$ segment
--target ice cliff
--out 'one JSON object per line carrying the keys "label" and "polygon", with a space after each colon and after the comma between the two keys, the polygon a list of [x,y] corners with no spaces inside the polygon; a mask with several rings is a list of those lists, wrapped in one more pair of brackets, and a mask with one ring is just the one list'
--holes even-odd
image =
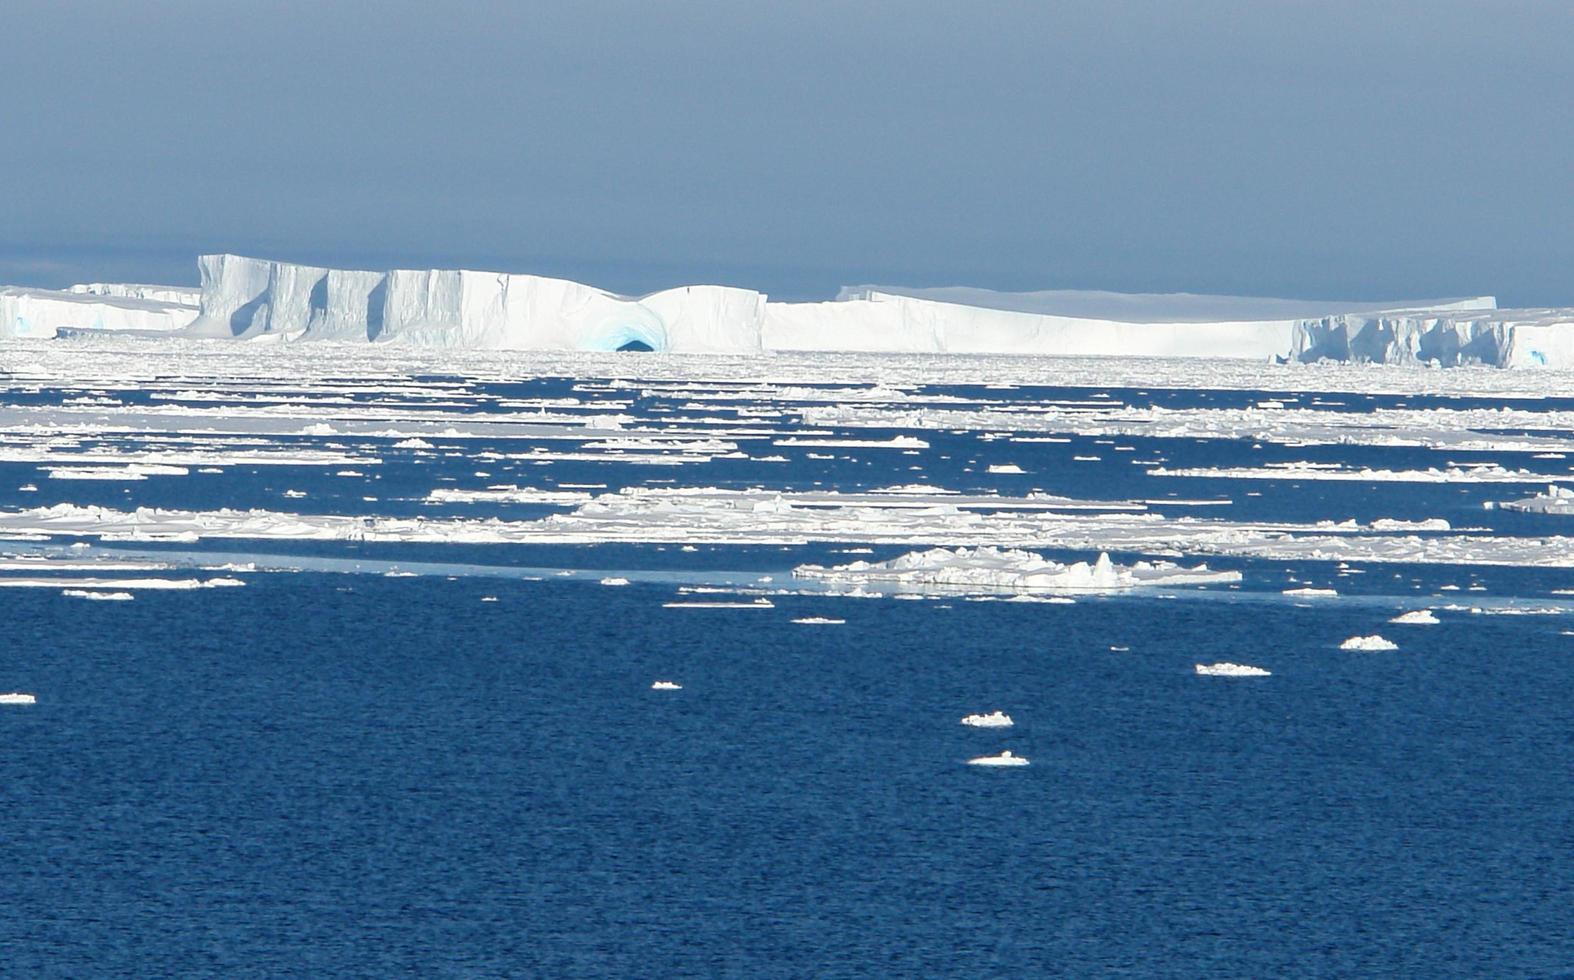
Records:
{"label": "ice cliff", "polygon": [[78,331],[174,332],[201,337],[394,343],[441,348],[615,350],[633,344],[676,353],[822,351],[1185,357],[1302,361],[1574,366],[1574,309],[1498,310],[1492,297],[1383,303],[1285,300],[1181,294],[1124,294],[1070,291],[1003,293],[970,288],[910,289],[874,286],[849,287],[828,302],[771,302],[757,290],[711,285],[684,286],[639,297],[622,296],[577,282],[534,275],[458,270],[353,271],[221,254],[200,257],[201,288],[93,283],[63,291],[0,288],[0,336],[43,337]]}

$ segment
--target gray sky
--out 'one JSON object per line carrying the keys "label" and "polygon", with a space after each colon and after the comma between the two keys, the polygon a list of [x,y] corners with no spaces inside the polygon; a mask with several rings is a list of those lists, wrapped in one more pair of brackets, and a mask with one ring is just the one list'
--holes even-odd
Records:
{"label": "gray sky", "polygon": [[631,293],[692,280],[752,285],[786,297],[828,295],[841,283],[1206,291],[1350,298],[1492,292],[1510,304],[1574,304],[1574,5],[1566,2],[1120,2],[659,2],[463,3],[207,2],[6,0],[0,82],[0,280],[54,285],[84,277],[194,280],[194,254],[218,249],[347,266],[462,266],[565,275]]}

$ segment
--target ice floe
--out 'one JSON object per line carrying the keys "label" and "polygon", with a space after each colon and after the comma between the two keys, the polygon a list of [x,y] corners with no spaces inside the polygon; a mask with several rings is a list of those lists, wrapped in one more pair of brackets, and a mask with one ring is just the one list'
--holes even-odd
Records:
{"label": "ice floe", "polygon": [[986,714],[975,713],[964,716],[961,720],[961,724],[969,727],[994,728],[1012,727],[1014,723],[1011,717],[1002,711],[997,710]]}
{"label": "ice floe", "polygon": [[1487,501],[1484,506],[1488,509],[1494,508],[1511,511],[1567,516],[1574,515],[1574,488],[1549,485],[1544,492],[1522,499],[1500,502]]}
{"label": "ice floe", "polygon": [[1404,612],[1390,619],[1389,623],[1408,625],[1436,625],[1441,621],[1429,608]]}
{"label": "ice floe", "polygon": [[1262,668],[1229,662],[1218,662],[1211,664],[1198,664],[1194,665],[1195,674],[1203,676],[1232,677],[1262,677],[1271,676],[1271,672]]}
{"label": "ice floe", "polygon": [[1378,634],[1363,636],[1353,636],[1340,643],[1340,649],[1355,651],[1391,651],[1399,649],[1397,644],[1384,638]]}
{"label": "ice floe", "polygon": [[1060,564],[1033,552],[987,547],[954,549],[938,548],[909,553],[883,562],[860,561],[833,567],[802,565],[794,569],[794,577],[846,584],[888,583],[909,587],[931,586],[1026,591],[1109,591],[1161,585],[1234,583],[1242,580],[1239,572],[1210,570],[1203,564],[1190,569],[1166,562],[1137,562],[1128,566],[1117,565],[1104,552],[1092,563]]}
{"label": "ice floe", "polygon": [[36,703],[36,696],[30,693],[14,692],[0,693],[0,705],[32,705]]}
{"label": "ice floe", "polygon": [[976,766],[995,767],[1022,767],[1030,764],[1028,759],[1013,754],[1011,750],[1004,750],[1000,754],[991,756],[982,756],[968,759],[967,764]]}

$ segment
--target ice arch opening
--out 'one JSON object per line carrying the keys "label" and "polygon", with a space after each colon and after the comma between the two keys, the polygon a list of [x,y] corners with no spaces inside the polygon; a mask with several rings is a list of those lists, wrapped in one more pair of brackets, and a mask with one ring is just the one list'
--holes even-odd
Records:
{"label": "ice arch opening", "polygon": [[652,352],[653,348],[648,344],[641,340],[635,339],[628,342],[617,348],[617,352]]}
{"label": "ice arch opening", "polygon": [[640,350],[659,352],[668,349],[668,339],[664,325],[655,316],[616,320],[583,336],[579,345],[582,350],[612,352],[624,350]]}

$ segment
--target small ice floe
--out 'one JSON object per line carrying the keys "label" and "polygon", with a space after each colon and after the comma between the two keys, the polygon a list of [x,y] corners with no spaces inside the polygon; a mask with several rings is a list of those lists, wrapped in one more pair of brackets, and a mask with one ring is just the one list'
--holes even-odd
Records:
{"label": "small ice floe", "polygon": [[283,491],[283,496],[287,498],[296,499],[303,498],[307,496],[306,492],[292,489],[287,489]]}
{"label": "small ice floe", "polygon": [[1430,609],[1422,609],[1403,612],[1388,621],[1393,624],[1416,625],[1437,625],[1440,621]]}
{"label": "small ice floe", "polygon": [[1197,664],[1194,667],[1196,675],[1205,676],[1234,677],[1262,677],[1271,676],[1271,672],[1265,669],[1253,666],[1226,662],[1220,662],[1209,665]]}
{"label": "small ice floe", "polygon": [[653,690],[669,691],[682,690],[681,684],[666,680],[658,680],[652,683],[651,688]]}
{"label": "small ice floe", "polygon": [[1338,592],[1332,589],[1309,587],[1282,590],[1282,595],[1307,598],[1318,597],[1338,597]]}
{"label": "small ice floe", "polygon": [[129,601],[134,599],[133,593],[124,591],[99,591],[83,589],[68,589],[61,590],[64,596],[103,601]]}
{"label": "small ice floe", "polygon": [[701,601],[679,601],[664,603],[663,608],[714,609],[765,609],[774,608],[774,603],[762,597],[749,602]]}
{"label": "small ice floe", "polygon": [[17,692],[12,692],[8,693],[0,693],[0,705],[31,705],[36,703],[36,696],[32,694]]}
{"label": "small ice floe", "polygon": [[1356,636],[1348,638],[1340,644],[1340,649],[1358,651],[1392,651],[1398,649],[1398,645],[1376,634],[1366,636]]}
{"label": "small ice floe", "polygon": [[393,443],[393,448],[412,449],[431,449],[435,448],[433,444],[423,439],[412,437]]}
{"label": "small ice floe", "polygon": [[626,578],[620,577],[605,577],[600,580],[599,585],[612,587],[621,586],[626,586],[630,585],[630,581]]}
{"label": "small ice floe", "polygon": [[1004,750],[999,755],[975,757],[967,760],[967,765],[997,767],[1022,767],[1030,764],[1028,759],[1014,755],[1010,750]]}
{"label": "small ice floe", "polygon": [[990,474],[1012,475],[1023,474],[1025,472],[1018,464],[992,464],[988,466],[986,472]]}
{"label": "small ice floe", "polygon": [[964,716],[961,720],[961,724],[972,727],[989,728],[997,728],[1012,727],[1014,723],[1010,716],[999,710],[986,714],[971,714]]}
{"label": "small ice floe", "polygon": [[791,620],[791,623],[805,625],[841,625],[846,623],[845,619],[818,617],[803,617]]}
{"label": "small ice floe", "polygon": [[489,595],[481,597],[480,602],[495,602],[499,601],[498,597]]}

